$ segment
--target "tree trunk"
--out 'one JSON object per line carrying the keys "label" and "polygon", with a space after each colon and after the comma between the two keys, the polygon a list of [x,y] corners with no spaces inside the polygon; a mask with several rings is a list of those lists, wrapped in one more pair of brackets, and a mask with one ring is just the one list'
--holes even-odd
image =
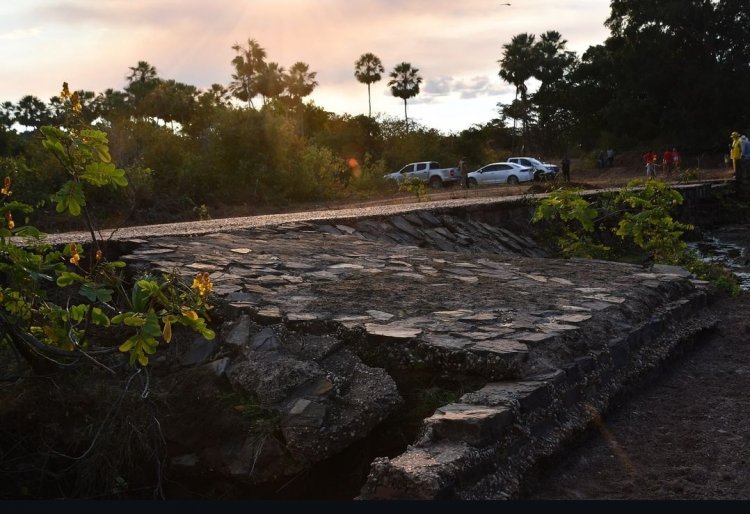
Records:
{"label": "tree trunk", "polygon": [[371,109],[371,100],[370,83],[367,84],[368,90],[368,107],[369,117],[372,118]]}

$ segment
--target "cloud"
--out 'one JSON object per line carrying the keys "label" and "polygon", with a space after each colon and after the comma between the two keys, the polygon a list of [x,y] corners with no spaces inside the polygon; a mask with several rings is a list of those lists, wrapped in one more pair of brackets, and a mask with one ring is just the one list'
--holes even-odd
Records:
{"label": "cloud", "polygon": [[454,85],[454,79],[450,77],[442,77],[432,80],[428,80],[423,90],[424,93],[429,96],[447,96],[452,92]]}
{"label": "cloud", "polygon": [[15,40],[30,39],[36,37],[40,34],[41,30],[39,27],[32,28],[11,30],[10,32],[0,33],[0,40]]}
{"label": "cloud", "polygon": [[435,99],[441,97],[456,96],[461,99],[470,99],[491,96],[497,96],[511,93],[515,90],[506,84],[502,83],[499,78],[485,75],[477,75],[477,76],[462,78],[444,77],[428,80],[421,93],[427,98]]}
{"label": "cloud", "polygon": [[385,67],[382,81],[372,85],[373,110],[399,114],[404,104],[392,96],[387,86],[388,75],[399,62],[409,62],[424,77],[423,88],[416,102],[435,107],[450,104],[455,110],[465,109],[464,102],[482,105],[503,95],[512,95],[514,90],[497,78],[502,46],[520,31],[539,34],[547,30],[558,30],[570,42],[568,47],[579,52],[604,39],[607,31],[601,26],[609,11],[606,0],[512,0],[509,8],[494,0],[257,0],[221,0],[213,3],[202,0],[26,0],[22,2],[0,2],[0,60],[4,67],[0,79],[1,101],[32,94],[45,99],[57,93],[64,79],[74,87],[100,92],[107,88],[123,89],[128,68],[143,60],[156,67],[159,76],[206,88],[215,83],[228,85],[232,74],[233,43],[244,45],[253,37],[267,50],[268,59],[289,68],[296,61],[308,62],[320,85],[310,99],[327,110],[357,114],[367,111],[367,88],[354,79],[354,61],[368,51],[381,58]]}

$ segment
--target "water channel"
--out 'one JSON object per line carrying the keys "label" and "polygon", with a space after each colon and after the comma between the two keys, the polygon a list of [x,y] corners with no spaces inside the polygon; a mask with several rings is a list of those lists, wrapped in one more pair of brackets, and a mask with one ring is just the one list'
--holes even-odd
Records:
{"label": "water channel", "polygon": [[722,263],[730,269],[739,279],[741,288],[745,291],[750,291],[750,236],[750,225],[737,225],[724,227],[704,233],[702,241],[689,243],[690,247],[696,250],[705,261]]}

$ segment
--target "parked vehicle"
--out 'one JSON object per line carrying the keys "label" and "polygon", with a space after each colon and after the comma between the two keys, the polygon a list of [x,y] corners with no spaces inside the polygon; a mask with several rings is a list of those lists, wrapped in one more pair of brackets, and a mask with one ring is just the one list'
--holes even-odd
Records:
{"label": "parked vehicle", "polygon": [[385,175],[386,179],[394,180],[399,183],[415,178],[420,180],[427,184],[432,188],[436,189],[448,184],[452,184],[459,183],[462,178],[460,169],[456,167],[452,168],[441,168],[438,162],[434,161],[422,161],[408,164],[398,171]]}
{"label": "parked vehicle", "polygon": [[521,182],[531,182],[534,178],[534,169],[528,166],[507,162],[496,163],[488,164],[468,174],[469,183],[469,187],[475,187],[479,185],[487,185],[506,184],[515,185]]}
{"label": "parked vehicle", "polygon": [[534,169],[534,180],[547,180],[554,179],[559,171],[558,166],[548,163],[543,163],[537,159],[530,157],[511,157],[506,160],[509,162],[530,167]]}

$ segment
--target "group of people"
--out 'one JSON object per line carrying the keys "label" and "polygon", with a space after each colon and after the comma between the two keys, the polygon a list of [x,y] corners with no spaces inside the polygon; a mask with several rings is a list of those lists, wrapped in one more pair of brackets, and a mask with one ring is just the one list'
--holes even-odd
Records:
{"label": "group of people", "polygon": [[745,135],[741,135],[735,131],[730,134],[732,141],[730,152],[730,158],[732,161],[736,184],[740,185],[745,182],[750,178],[750,141]]}
{"label": "group of people", "polygon": [[[662,156],[661,165],[666,178],[671,178],[673,171],[679,170],[681,161],[681,156],[677,148],[668,149],[667,147]],[[652,149],[643,154],[643,159],[645,164],[646,176],[650,179],[656,178],[656,168],[658,165],[658,156]]]}

